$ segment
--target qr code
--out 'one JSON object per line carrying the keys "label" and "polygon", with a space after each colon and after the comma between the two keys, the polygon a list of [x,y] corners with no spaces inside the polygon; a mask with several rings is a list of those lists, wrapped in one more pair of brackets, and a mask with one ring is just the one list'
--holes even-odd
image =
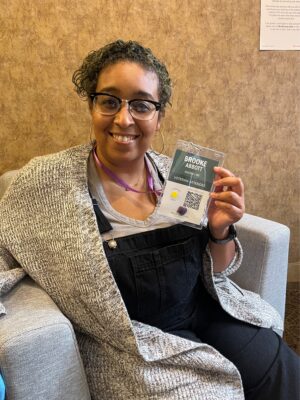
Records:
{"label": "qr code", "polygon": [[199,194],[194,192],[188,191],[186,195],[185,200],[183,206],[189,208],[196,210],[198,210],[200,206],[202,197],[203,196]]}

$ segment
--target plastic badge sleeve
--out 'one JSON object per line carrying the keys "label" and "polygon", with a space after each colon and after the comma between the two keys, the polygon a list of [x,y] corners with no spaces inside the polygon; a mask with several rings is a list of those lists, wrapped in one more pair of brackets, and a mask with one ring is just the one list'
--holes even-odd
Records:
{"label": "plastic badge sleeve", "polygon": [[160,200],[158,211],[159,214],[177,219],[180,222],[201,229],[205,223],[210,200],[210,192],[214,190],[213,182],[215,175],[213,168],[216,166],[222,166],[224,161],[225,154],[214,150],[197,145],[187,141],[179,140],[176,145],[168,175],[164,188],[163,194]]}

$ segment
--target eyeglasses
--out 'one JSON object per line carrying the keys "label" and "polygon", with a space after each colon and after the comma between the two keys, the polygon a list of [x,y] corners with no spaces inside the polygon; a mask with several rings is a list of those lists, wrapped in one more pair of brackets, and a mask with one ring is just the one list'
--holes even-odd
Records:
{"label": "eyeglasses", "polygon": [[107,116],[112,116],[118,113],[121,109],[123,102],[128,104],[128,108],[129,112],[134,119],[141,120],[152,120],[156,112],[161,109],[161,104],[158,102],[150,100],[134,99],[130,100],[122,99],[118,97],[105,93],[101,92],[97,92],[90,95],[91,100],[93,101],[94,109],[99,114]]}

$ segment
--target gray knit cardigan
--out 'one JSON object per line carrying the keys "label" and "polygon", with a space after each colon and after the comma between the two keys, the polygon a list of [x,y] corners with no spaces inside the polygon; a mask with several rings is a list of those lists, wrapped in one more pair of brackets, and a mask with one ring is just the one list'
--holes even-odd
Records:
{"label": "gray knit cardigan", "polygon": [[[87,162],[91,147],[86,145],[69,149],[52,155],[35,158],[24,167],[6,192],[0,203],[0,295],[6,293],[26,274],[30,275],[52,298],[65,315],[71,320],[75,330],[87,376],[93,400],[120,399],[165,399],[242,400],[244,396],[239,373],[234,365],[209,345],[194,342],[163,332],[159,329],[130,319],[107,262],[87,186]],[[282,322],[277,312],[256,294],[240,289],[227,276],[236,270],[241,263],[242,251],[237,239],[236,244],[237,251],[235,259],[223,273],[212,275],[213,264],[208,250],[204,257],[203,280],[211,295],[218,300],[224,309],[234,317],[259,326],[282,329]],[[151,154],[159,169],[165,175],[168,158]],[[0,315],[6,312],[0,302]]]}

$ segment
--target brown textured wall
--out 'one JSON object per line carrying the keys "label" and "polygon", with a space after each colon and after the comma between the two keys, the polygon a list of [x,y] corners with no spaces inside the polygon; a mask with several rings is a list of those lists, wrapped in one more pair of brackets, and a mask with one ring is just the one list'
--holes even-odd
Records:
{"label": "brown textured wall", "polygon": [[252,0],[163,0],[98,0],[90,3],[73,0],[1,0],[0,71],[0,100],[1,120],[0,173],[21,166],[34,156],[54,152],[89,140],[89,117],[86,105],[78,99],[72,88],[71,75],[82,59],[89,51],[117,38],[135,39],[152,48],[167,64],[174,81],[173,107],[167,111],[164,128],[169,154],[177,138],[183,138],[227,152],[226,165],[243,178],[246,186],[247,211],[288,225],[292,230],[290,261],[299,260],[299,168],[298,164],[300,119],[300,52],[262,52],[258,51],[259,35],[260,2]]}

